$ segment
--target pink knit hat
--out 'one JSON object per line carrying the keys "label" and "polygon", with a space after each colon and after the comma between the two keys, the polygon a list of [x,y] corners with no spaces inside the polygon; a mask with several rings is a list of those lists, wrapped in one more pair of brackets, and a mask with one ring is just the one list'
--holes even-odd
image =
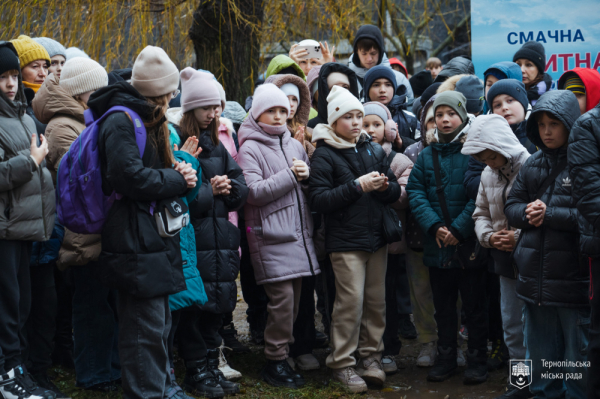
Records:
{"label": "pink knit hat", "polygon": [[368,102],[363,104],[365,112],[364,115],[376,115],[380,117],[384,123],[384,135],[385,141],[392,142],[397,138],[398,132],[397,126],[393,119],[391,114],[389,110],[386,106],[379,102]]}
{"label": "pink knit hat", "polygon": [[221,105],[221,99],[220,94],[211,74],[195,70],[195,69],[188,67],[180,72],[181,82],[181,100],[182,112],[184,113],[200,107],[211,106],[217,106]]}
{"label": "pink knit hat", "polygon": [[275,85],[271,83],[266,83],[261,85],[255,90],[252,103],[252,107],[250,111],[251,116],[256,120],[266,111],[275,107],[281,107],[286,109],[289,116],[290,112],[290,104],[287,95]]}

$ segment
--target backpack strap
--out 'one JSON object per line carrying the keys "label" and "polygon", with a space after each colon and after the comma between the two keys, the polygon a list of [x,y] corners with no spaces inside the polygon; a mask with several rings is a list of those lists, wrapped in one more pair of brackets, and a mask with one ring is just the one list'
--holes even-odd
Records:
{"label": "backpack strap", "polygon": [[445,225],[446,223],[448,230],[452,224],[452,220],[449,213],[445,197],[444,188],[442,185],[442,179],[440,170],[439,155],[437,149],[432,146],[432,155],[434,171],[436,183],[436,191],[444,219]]}
{"label": "backpack strap", "polygon": [[543,182],[536,194],[536,199],[541,199],[541,198],[548,188],[556,179],[561,172],[566,168],[567,164],[567,159],[562,159],[564,160],[559,161],[549,175]]}
{"label": "backpack strap", "polygon": [[84,112],[84,115],[86,126],[88,126],[92,123],[100,124],[110,115],[117,112],[123,112],[127,114],[133,123],[136,139],[141,159],[143,158],[147,137],[147,133],[142,119],[135,111],[123,106],[114,106],[107,110],[99,119],[94,119],[93,112],[89,109]]}

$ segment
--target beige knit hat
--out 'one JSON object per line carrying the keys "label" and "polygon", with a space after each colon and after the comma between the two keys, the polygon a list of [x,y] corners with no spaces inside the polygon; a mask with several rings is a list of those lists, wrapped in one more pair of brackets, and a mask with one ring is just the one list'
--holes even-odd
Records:
{"label": "beige knit hat", "polygon": [[141,94],[146,97],[159,97],[173,92],[178,89],[179,81],[179,71],[176,66],[162,48],[153,46],[147,46],[139,54],[133,66],[131,81],[131,85]]}
{"label": "beige knit hat", "polygon": [[361,111],[364,115],[364,107],[356,97],[346,89],[340,86],[333,86],[327,98],[328,106],[327,104],[328,116],[328,124],[331,125],[341,117],[347,113],[354,110]]}
{"label": "beige knit hat", "polygon": [[106,70],[98,63],[91,59],[80,57],[76,57],[68,60],[64,65],[59,83],[71,96],[76,96],[91,91],[95,91],[108,85],[108,76]]}

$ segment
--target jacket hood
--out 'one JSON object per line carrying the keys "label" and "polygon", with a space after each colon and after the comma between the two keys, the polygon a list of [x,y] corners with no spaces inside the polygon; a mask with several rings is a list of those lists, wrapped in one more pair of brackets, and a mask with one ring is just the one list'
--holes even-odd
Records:
{"label": "jacket hood", "polygon": [[460,74],[467,74],[471,75],[475,74],[474,66],[471,60],[461,56],[452,59],[445,65],[434,81],[435,82],[442,82],[452,76]]}
{"label": "jacket hood", "polygon": [[147,101],[145,97],[140,94],[132,85],[124,81],[121,81],[111,85],[101,88],[92,94],[87,105],[97,119],[113,106],[121,105],[129,108],[134,111],[145,121],[150,121],[153,117],[155,106]]}
{"label": "jacket hood", "polygon": [[458,74],[460,75],[455,75],[450,77],[443,82],[438,88],[436,92],[437,94],[441,93],[445,91],[454,91],[456,90],[456,86],[459,80],[463,77],[468,76],[467,74]]}
{"label": "jacket hood", "polygon": [[407,98],[406,89],[404,86],[400,86],[394,96],[390,102],[387,106],[390,111],[395,114],[396,113],[407,108]]}
{"label": "jacket hood", "polygon": [[334,130],[330,125],[326,124],[318,124],[313,131],[312,142],[315,143],[321,141],[330,146],[336,149],[347,149],[356,147],[357,144],[361,143],[366,140],[371,141],[373,140],[363,129],[357,139],[356,143],[350,143],[344,140],[337,135]]}
{"label": "jacket hood", "polygon": [[303,80],[305,80],[306,76],[298,64],[295,63],[292,59],[285,55],[278,55],[272,59],[268,66],[266,73],[267,78],[280,72],[284,69],[290,67],[294,69]]}
{"label": "jacket hood", "polygon": [[564,90],[566,82],[570,75],[577,75],[582,81],[585,87],[586,95],[586,112],[597,106],[600,102],[600,73],[597,69],[581,68],[577,67],[572,70],[565,72],[560,78],[558,82],[558,90]]}
{"label": "jacket hood", "polygon": [[507,61],[502,61],[504,62],[499,62],[491,65],[484,73],[484,81],[488,74],[489,75],[492,70],[497,70],[506,76],[507,79],[515,79],[522,82],[522,73],[521,69],[519,65],[513,62]]}
{"label": "jacket hood", "polygon": [[505,119],[498,115],[493,114],[489,115],[484,115],[476,118],[469,131],[468,137],[461,151],[465,155],[475,155],[487,149],[499,153],[509,160],[517,160],[527,151],[520,142]]}
{"label": "jacket hood", "polygon": [[318,118],[322,119],[322,123],[327,123],[328,114],[327,107],[327,98],[330,92],[327,82],[327,79],[330,74],[334,72],[338,72],[347,75],[350,83],[349,91],[357,98],[359,98],[359,94],[358,85],[355,72],[354,72],[348,67],[344,65],[336,63],[326,63],[321,68],[318,79],[318,104],[317,108],[318,114]]}
{"label": "jacket hood", "polygon": [[257,141],[266,145],[279,145],[279,137],[282,137],[282,141],[287,141],[291,137],[291,133],[288,130],[280,136],[270,135],[265,132],[251,116],[248,116],[241,125],[238,131],[238,138],[240,149],[246,141],[250,140]]}
{"label": "jacket hood", "polygon": [[[468,114],[468,120],[466,124],[462,129],[456,136],[449,144],[458,142],[461,143],[465,143],[467,139],[468,134],[475,119],[475,116],[471,114]],[[426,132],[425,137],[424,147],[435,143],[439,143],[438,135],[436,127]]]}
{"label": "jacket hood", "polygon": [[[13,101],[9,100],[3,93],[0,93],[0,116],[4,116],[10,118],[24,116],[28,104],[24,89],[21,70],[19,68],[18,86],[16,96]],[[11,42],[4,41],[0,41],[0,47],[8,47],[18,58],[18,53]]]}
{"label": "jacket hood", "polygon": [[300,124],[305,125],[308,123],[311,105],[311,98],[309,88],[305,81],[297,76],[290,74],[286,74],[284,75],[272,75],[266,79],[265,83],[272,83],[281,88],[284,84],[291,83],[298,87],[300,95],[300,104],[296,112]]}
{"label": "jacket hood", "polygon": [[180,107],[176,107],[172,108],[169,108],[166,113],[166,117],[168,122],[174,125],[179,126],[179,122],[180,122],[183,116],[182,108]]}
{"label": "jacket hood", "polygon": [[361,66],[357,51],[357,46],[358,42],[362,39],[371,39],[378,45],[379,49],[379,56],[378,65],[381,64],[384,55],[385,49],[384,40],[381,31],[377,26],[373,25],[362,25],[358,30],[354,39],[353,46],[353,54],[351,57],[351,61],[357,66]]}
{"label": "jacket hood", "polygon": [[59,114],[62,115],[72,117],[83,123],[84,123],[84,108],[75,98],[68,94],[64,88],[59,85],[59,78],[52,74],[46,79],[37,93],[32,103],[33,110],[36,117],[42,124],[48,124],[52,118]]}
{"label": "jacket hood", "polygon": [[580,108],[575,94],[570,91],[564,90],[555,90],[548,92],[539,98],[535,105],[531,114],[527,122],[527,136],[531,142],[539,148],[544,149],[548,149],[540,137],[536,118],[536,114],[543,112],[548,112],[563,123],[570,133],[573,125],[580,115]]}

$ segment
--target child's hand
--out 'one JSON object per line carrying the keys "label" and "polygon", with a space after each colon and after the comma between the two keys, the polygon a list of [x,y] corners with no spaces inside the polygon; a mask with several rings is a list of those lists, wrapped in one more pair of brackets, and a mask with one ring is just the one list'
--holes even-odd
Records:
{"label": "child's hand", "polygon": [[378,172],[373,171],[358,178],[362,191],[366,193],[379,189],[385,181],[384,177],[380,176]]}
{"label": "child's hand", "polygon": [[384,181],[382,185],[377,191],[382,192],[386,191],[388,189],[389,185],[388,179],[383,173],[379,176],[382,176],[384,179]]}
{"label": "child's hand", "polygon": [[442,243],[443,243],[445,239],[447,234],[449,234],[449,233],[448,229],[444,226],[443,226],[439,228],[438,229],[436,233],[436,241],[438,245],[439,248],[442,248]]}
{"label": "child's hand", "polygon": [[45,139],[44,135],[40,135],[41,144],[38,148],[37,142],[37,138],[35,134],[32,134],[31,139],[30,153],[32,157],[38,165],[40,165],[49,151],[48,148],[48,144]]}
{"label": "child's hand", "polygon": [[295,174],[298,181],[302,181],[308,179],[309,177],[309,167],[304,161],[296,159],[297,158],[293,157],[293,165],[294,165],[292,170],[295,171]]}
{"label": "child's hand", "polygon": [[176,160],[174,169],[182,174],[187,183],[188,188],[193,188],[198,180],[197,176],[197,172],[193,169],[191,165],[183,161],[178,163]]}
{"label": "child's hand", "polygon": [[303,145],[304,145],[305,137],[305,126],[299,126],[295,134],[294,135],[294,139],[295,139],[301,143]]}
{"label": "child's hand", "polygon": [[229,195],[232,188],[230,179],[228,179],[226,175],[221,176],[214,176],[210,181],[213,191],[213,196],[222,195],[226,196]]}
{"label": "child's hand", "polygon": [[529,219],[529,223],[538,228],[543,222],[546,210],[546,204],[539,200],[537,200],[527,205],[526,211],[527,219]]}
{"label": "child's hand", "polygon": [[[398,133],[394,141],[394,145],[398,148],[402,148],[403,142],[401,137],[399,133]],[[396,122],[396,126],[398,126],[397,124]],[[398,130],[398,127],[397,128]]]}
{"label": "child's hand", "polygon": [[451,246],[458,245],[459,243],[459,241],[449,230],[444,240],[444,246]]}
{"label": "child's hand", "polygon": [[516,244],[515,238],[514,234],[515,232],[511,230],[505,230],[505,234],[501,237],[502,249],[503,250],[507,252],[511,252],[514,248]]}
{"label": "child's hand", "polygon": [[[188,138],[180,150],[186,152],[196,158],[199,156],[202,151],[202,147],[199,147],[199,143],[198,139],[195,136],[189,137]],[[174,146],[175,151],[177,151],[177,145]]]}

